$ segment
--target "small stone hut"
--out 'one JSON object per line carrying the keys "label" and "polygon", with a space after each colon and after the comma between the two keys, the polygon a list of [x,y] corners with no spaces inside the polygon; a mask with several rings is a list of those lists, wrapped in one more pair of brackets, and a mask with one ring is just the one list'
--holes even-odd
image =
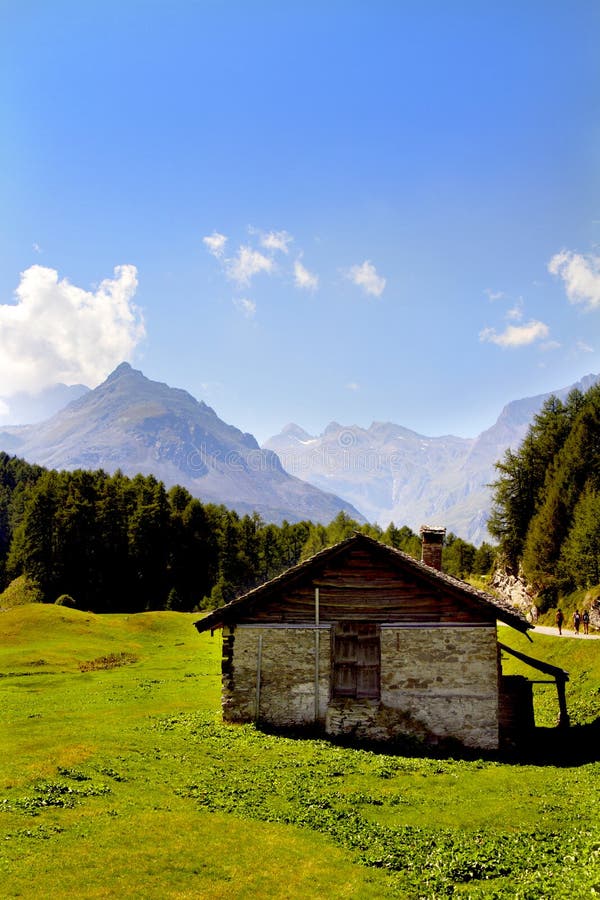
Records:
{"label": "small stone hut", "polygon": [[223,719],[228,722],[258,721],[278,727],[316,727],[331,735],[348,735],[363,739],[385,741],[410,734],[432,743],[452,738],[469,747],[496,749],[508,738],[533,726],[531,684],[525,678],[503,676],[496,624],[498,619],[524,633],[530,626],[521,613],[489,595],[439,571],[445,529],[423,527],[423,561],[418,561],[359,532],[207,615],[195,625],[200,632],[223,628],[222,692]]}

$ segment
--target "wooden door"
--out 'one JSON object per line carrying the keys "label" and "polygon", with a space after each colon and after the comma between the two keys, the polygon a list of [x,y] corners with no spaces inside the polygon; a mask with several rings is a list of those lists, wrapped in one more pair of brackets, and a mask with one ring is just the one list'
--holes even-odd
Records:
{"label": "wooden door", "polygon": [[375,623],[357,622],[341,622],[336,625],[334,635],[333,695],[341,697],[378,698],[380,694],[380,647],[379,628]]}

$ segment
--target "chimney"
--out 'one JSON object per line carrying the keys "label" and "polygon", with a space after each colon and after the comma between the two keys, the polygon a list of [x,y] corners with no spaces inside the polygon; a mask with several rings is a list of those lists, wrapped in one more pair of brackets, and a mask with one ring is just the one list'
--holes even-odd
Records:
{"label": "chimney", "polygon": [[422,540],[422,554],[421,561],[427,565],[439,571],[442,571],[442,550],[446,531],[446,527],[434,527],[423,525],[420,529],[420,533]]}

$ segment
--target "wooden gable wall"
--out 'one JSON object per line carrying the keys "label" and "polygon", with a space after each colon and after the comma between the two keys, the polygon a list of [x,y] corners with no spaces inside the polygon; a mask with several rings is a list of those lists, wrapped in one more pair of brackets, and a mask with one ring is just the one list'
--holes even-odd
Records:
{"label": "wooden gable wall", "polygon": [[329,559],[317,570],[301,574],[296,582],[278,587],[268,596],[263,596],[254,604],[249,605],[235,617],[237,623],[312,624],[315,620],[315,588],[319,588],[319,621],[323,624],[344,620],[367,621],[382,623],[421,623],[494,624],[496,613],[475,600],[453,592],[451,587],[431,581],[399,563],[392,562],[386,554],[363,546],[351,548],[343,554]]}

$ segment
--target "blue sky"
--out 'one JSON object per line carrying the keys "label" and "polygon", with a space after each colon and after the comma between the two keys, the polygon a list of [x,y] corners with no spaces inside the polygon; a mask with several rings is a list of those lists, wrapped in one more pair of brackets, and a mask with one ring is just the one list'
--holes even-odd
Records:
{"label": "blue sky", "polygon": [[317,434],[333,419],[348,425],[388,419],[429,435],[474,435],[491,424],[507,401],[561,387],[600,369],[600,8],[591,2],[291,2],[166,2],[4,0],[0,33],[0,107],[3,124],[0,163],[0,413],[10,422],[10,396],[57,382],[97,384],[124,357],[153,378],[187,389],[213,406],[221,417],[263,440],[291,420]]}

